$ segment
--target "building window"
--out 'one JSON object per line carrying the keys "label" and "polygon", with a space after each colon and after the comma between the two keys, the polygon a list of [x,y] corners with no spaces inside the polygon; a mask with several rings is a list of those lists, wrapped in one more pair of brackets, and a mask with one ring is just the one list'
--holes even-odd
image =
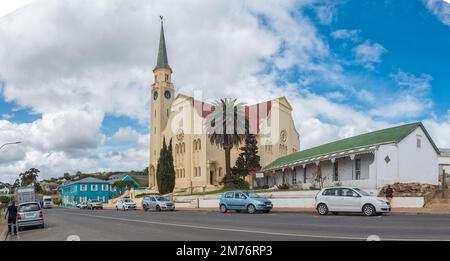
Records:
{"label": "building window", "polygon": [[417,138],[417,148],[419,148],[420,149],[422,144],[421,139],[422,138]]}
{"label": "building window", "polygon": [[198,176],[201,176],[201,169],[202,168],[198,167]]}
{"label": "building window", "polygon": [[83,184],[81,185],[80,186],[80,191],[87,191],[87,185]]}
{"label": "building window", "polygon": [[201,141],[199,138],[197,142],[198,150],[201,150]]}
{"label": "building window", "polygon": [[102,202],[106,202],[105,197],[106,196],[98,196],[97,200],[98,198],[98,201]]}
{"label": "building window", "polygon": [[297,184],[297,177],[296,170],[295,167],[292,173],[292,184],[295,184],[293,185]]}
{"label": "building window", "polygon": [[356,180],[360,180],[361,174],[361,159],[356,159],[355,162],[355,178]]}
{"label": "building window", "polygon": [[92,185],[91,186],[91,191],[97,191],[98,189],[98,185],[94,184]]}
{"label": "building window", "polygon": [[102,191],[108,191],[108,185],[107,184],[103,184],[102,187]]}

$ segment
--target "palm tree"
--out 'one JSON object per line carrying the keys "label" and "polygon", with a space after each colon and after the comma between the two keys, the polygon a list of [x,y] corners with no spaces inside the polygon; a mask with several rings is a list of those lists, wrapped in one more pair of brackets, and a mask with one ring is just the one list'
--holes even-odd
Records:
{"label": "palm tree", "polygon": [[231,171],[231,150],[234,146],[238,146],[246,137],[246,122],[242,103],[236,103],[237,99],[229,99],[225,98],[225,99],[216,100],[212,105],[214,106],[214,111],[206,117],[205,124],[206,132],[211,143],[224,150],[225,154],[225,162],[226,174],[224,180],[225,187],[231,187],[233,184],[233,179]]}

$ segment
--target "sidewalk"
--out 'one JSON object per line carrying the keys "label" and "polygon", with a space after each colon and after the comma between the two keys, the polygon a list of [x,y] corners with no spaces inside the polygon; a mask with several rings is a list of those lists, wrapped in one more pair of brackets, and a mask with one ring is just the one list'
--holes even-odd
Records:
{"label": "sidewalk", "polygon": [[5,241],[7,237],[8,231],[7,224],[7,220],[5,219],[4,218],[5,213],[4,210],[1,210],[0,213],[0,241]]}

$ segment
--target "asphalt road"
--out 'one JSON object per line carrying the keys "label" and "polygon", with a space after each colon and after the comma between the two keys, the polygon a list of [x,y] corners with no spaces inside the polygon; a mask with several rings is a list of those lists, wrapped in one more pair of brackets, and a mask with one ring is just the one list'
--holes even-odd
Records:
{"label": "asphalt road", "polygon": [[181,211],[171,212],[154,212],[132,211],[126,212],[111,210],[48,209],[44,211],[46,228],[42,229],[27,229],[19,233],[19,236],[8,238],[14,241],[42,241],[50,240],[63,241],[73,234],[81,240],[90,240],[133,241],[137,240],[160,241],[231,241],[324,240],[365,240],[372,235],[376,235],[382,240],[450,240],[450,215],[392,215],[377,217],[366,217],[357,215],[327,216],[319,216],[315,214],[280,213],[262,214],[230,213]]}

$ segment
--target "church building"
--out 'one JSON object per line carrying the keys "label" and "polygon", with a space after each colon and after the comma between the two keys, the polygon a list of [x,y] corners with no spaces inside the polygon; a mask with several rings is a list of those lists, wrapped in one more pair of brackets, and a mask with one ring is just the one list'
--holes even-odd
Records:
{"label": "church building", "polygon": [[[157,189],[156,172],[157,164],[164,139],[167,143],[172,140],[174,164],[176,173],[175,191],[187,191],[191,192],[215,190],[221,187],[220,183],[225,175],[225,154],[223,150],[210,143],[204,127],[205,119],[215,108],[210,104],[190,96],[177,93],[171,79],[173,72],[169,64],[162,21],[158,54],[156,66],[153,71],[154,75],[154,82],[151,87],[151,103],[149,181],[149,189]],[[279,158],[300,150],[300,136],[296,129],[292,115],[292,108],[285,96],[268,101],[244,106],[245,116],[252,126],[257,138],[261,160],[260,165],[265,166]],[[231,165],[233,166],[240,152],[237,146],[231,151]]]}

